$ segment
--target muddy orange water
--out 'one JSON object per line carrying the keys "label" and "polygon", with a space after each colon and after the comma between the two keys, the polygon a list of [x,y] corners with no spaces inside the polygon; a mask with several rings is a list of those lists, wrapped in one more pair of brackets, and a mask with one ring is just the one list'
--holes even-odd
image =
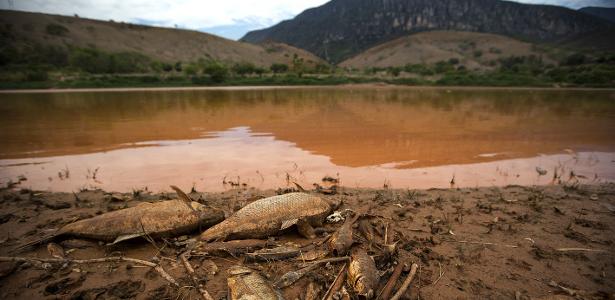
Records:
{"label": "muddy orange water", "polygon": [[[260,189],[284,187],[292,180],[309,187],[326,175],[340,178],[343,185],[355,187],[381,187],[385,184],[399,188],[449,187],[453,178],[456,186],[484,186],[518,184],[550,184],[556,172],[561,180],[579,180],[583,182],[615,181],[615,90],[474,89],[344,86],[335,87],[198,90],[143,90],[0,94],[0,182],[5,183],[26,177],[20,186],[43,190],[68,191],[95,187],[122,192],[144,188],[154,191],[168,190],[170,184],[205,191],[217,191],[229,188],[222,181],[240,182]],[[548,172],[540,177],[536,168]]]}

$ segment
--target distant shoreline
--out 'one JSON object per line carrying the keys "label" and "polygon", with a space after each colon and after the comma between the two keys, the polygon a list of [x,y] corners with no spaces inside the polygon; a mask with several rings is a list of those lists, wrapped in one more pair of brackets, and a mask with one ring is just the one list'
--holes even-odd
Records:
{"label": "distant shoreline", "polygon": [[68,93],[91,92],[132,92],[155,91],[204,91],[213,90],[231,91],[254,90],[296,89],[321,89],[325,88],[332,89],[337,89],[345,87],[356,88],[368,88],[372,89],[377,88],[416,89],[444,90],[448,89],[461,90],[540,90],[563,91],[615,91],[613,87],[602,88],[594,87],[553,87],[511,86],[448,86],[416,85],[402,85],[388,84],[366,83],[364,84],[317,85],[269,85],[223,86],[208,86],[154,87],[122,87],[100,88],[59,88],[37,89],[8,89],[4,90],[0,89],[0,94],[21,94],[44,93]]}

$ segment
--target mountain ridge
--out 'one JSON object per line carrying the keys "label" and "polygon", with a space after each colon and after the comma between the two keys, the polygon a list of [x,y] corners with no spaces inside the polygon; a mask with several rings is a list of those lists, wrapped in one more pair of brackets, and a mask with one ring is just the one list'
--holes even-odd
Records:
{"label": "mountain ridge", "polygon": [[[207,58],[227,62],[248,62],[267,67],[274,63],[280,63],[291,64],[295,53],[310,64],[321,63],[321,59],[302,49],[280,43],[276,44],[257,45],[239,42],[199,31],[139,25],[120,22],[106,21],[66,16],[8,10],[0,10],[0,39],[4,45],[0,48],[11,47],[21,48],[36,45],[48,45],[64,48],[68,47],[93,48],[113,53],[126,52],[134,52],[143,54],[160,61],[171,63],[179,61],[195,61],[201,58]],[[53,33],[53,28],[58,31]]]}
{"label": "mountain ridge", "polygon": [[579,9],[579,11],[588,14],[607,20],[611,22],[615,22],[615,8],[601,7],[586,7]]}
{"label": "mountain ridge", "polygon": [[247,33],[240,41],[248,42],[257,44],[268,41],[282,42],[308,51],[333,63],[338,63],[374,46],[407,35],[419,32],[435,30],[446,30],[467,31],[500,34],[531,42],[552,43],[565,43],[593,32],[613,32],[613,26],[609,22],[575,10],[562,7],[546,5],[532,5],[506,1],[480,0],[334,0],[319,7],[308,9],[293,19],[284,21],[272,27]]}

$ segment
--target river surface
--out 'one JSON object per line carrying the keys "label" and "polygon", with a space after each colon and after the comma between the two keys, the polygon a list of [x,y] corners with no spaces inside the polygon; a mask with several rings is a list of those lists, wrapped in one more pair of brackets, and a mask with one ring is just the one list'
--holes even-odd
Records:
{"label": "river surface", "polygon": [[293,181],[309,189],[326,175],[339,179],[344,186],[355,187],[431,188],[460,187],[549,184],[555,181],[593,183],[615,180],[615,90],[474,89],[466,88],[418,88],[363,86],[335,87],[179,90],[148,90],[33,93],[0,93],[0,184],[22,180],[20,186],[34,189],[69,192],[85,188],[96,188],[125,192],[145,188],[155,192],[169,190],[168,185],[177,185],[188,190],[193,186],[199,191],[218,191],[230,188],[230,182],[261,189],[293,186]]}

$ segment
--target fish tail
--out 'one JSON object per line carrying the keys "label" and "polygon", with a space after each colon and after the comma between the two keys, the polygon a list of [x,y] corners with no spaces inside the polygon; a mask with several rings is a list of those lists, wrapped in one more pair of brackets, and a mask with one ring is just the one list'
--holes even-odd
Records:
{"label": "fish tail", "polygon": [[53,240],[58,236],[59,236],[59,233],[54,233],[52,234],[47,236],[33,241],[28,242],[17,247],[12,250],[12,252],[20,252],[28,248],[44,244]]}

